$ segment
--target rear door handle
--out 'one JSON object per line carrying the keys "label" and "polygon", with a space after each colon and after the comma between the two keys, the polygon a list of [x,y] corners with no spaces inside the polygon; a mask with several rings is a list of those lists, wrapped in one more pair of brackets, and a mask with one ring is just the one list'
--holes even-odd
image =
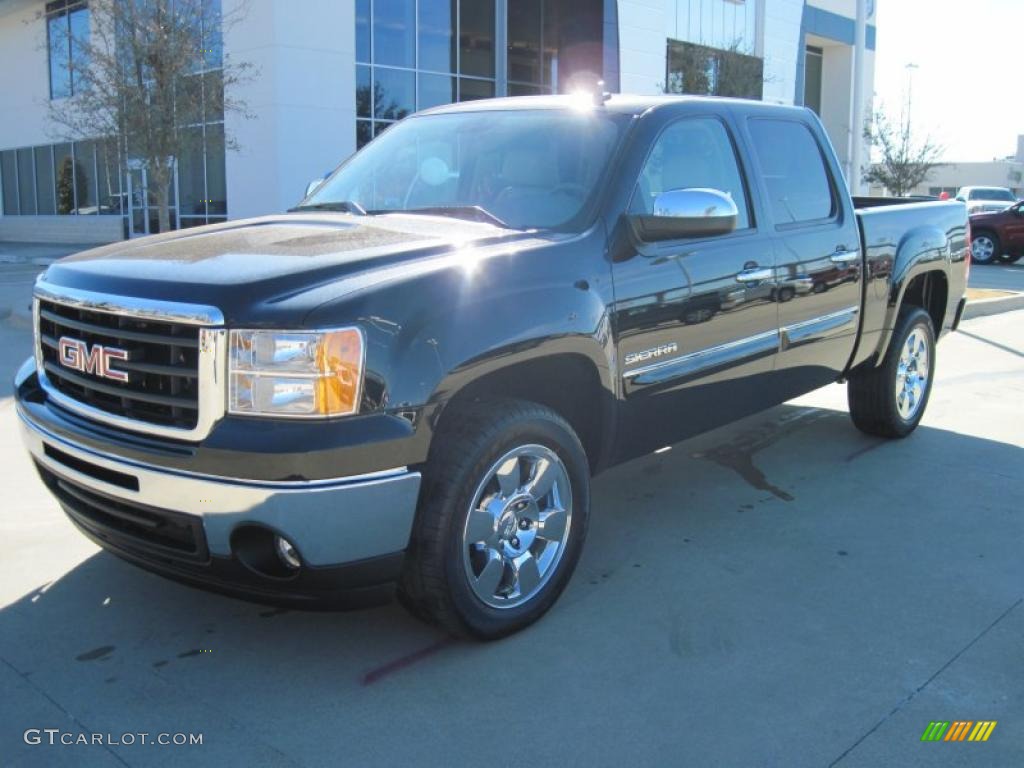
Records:
{"label": "rear door handle", "polygon": [[735,279],[739,282],[745,283],[748,282],[758,282],[770,280],[774,278],[774,268],[760,268],[756,267],[754,268],[746,269],[736,274]]}
{"label": "rear door handle", "polygon": [[859,250],[854,250],[838,249],[830,256],[830,260],[834,263],[839,264],[849,264],[859,260]]}

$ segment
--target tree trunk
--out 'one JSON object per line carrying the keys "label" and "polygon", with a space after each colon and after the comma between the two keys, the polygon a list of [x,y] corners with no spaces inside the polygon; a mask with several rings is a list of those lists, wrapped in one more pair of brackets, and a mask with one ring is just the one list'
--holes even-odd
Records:
{"label": "tree trunk", "polygon": [[169,199],[169,187],[171,180],[171,175],[165,163],[159,162],[150,164],[152,169],[150,173],[153,194],[156,202],[158,214],[158,228],[161,233],[167,232],[171,230]]}
{"label": "tree trunk", "polygon": [[167,188],[164,184],[162,190],[157,194],[158,212],[158,221],[159,231],[162,233],[170,231],[170,215]]}

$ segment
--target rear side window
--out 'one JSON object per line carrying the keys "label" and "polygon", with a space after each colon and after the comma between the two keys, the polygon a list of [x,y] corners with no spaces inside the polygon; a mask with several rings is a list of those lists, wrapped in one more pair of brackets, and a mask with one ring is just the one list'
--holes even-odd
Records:
{"label": "rear side window", "polygon": [[831,218],[836,212],[836,203],[821,151],[815,138],[807,126],[800,122],[772,119],[751,119],[750,133],[768,193],[768,202],[777,224],[802,223]]}
{"label": "rear side window", "polygon": [[648,214],[654,209],[654,201],[661,193],[673,190],[692,188],[710,188],[726,193],[737,204],[738,214],[736,229],[740,230],[750,228],[750,220],[747,200],[733,145],[724,125],[715,118],[684,118],[666,127],[654,144],[635,188],[629,209],[631,213]]}

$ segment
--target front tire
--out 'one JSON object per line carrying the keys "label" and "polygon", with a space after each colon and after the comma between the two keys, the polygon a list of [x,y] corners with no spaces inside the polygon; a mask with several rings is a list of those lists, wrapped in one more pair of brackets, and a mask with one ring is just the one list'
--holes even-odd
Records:
{"label": "front tire", "polygon": [[998,238],[994,233],[987,231],[979,231],[973,235],[971,243],[971,259],[973,263],[985,265],[994,263],[1001,254],[1001,245]]}
{"label": "front tire", "polygon": [[922,308],[908,307],[901,311],[892,340],[882,365],[850,376],[848,383],[848,400],[851,417],[856,427],[867,434],[891,438],[902,438],[914,431],[923,416],[931,391],[935,365],[935,337],[930,316]]}
{"label": "front tire", "polygon": [[424,476],[417,516],[399,592],[400,599],[416,615],[434,623],[453,634],[491,640],[513,633],[538,620],[555,603],[575,569],[586,535],[589,506],[589,466],[581,443],[569,424],[551,409],[522,400],[490,400],[457,407],[437,434]]}

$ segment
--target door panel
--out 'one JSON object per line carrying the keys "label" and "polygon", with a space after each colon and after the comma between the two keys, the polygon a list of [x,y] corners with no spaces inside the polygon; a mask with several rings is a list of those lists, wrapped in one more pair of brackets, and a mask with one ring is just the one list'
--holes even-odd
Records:
{"label": "door panel", "polygon": [[780,334],[780,350],[776,363],[778,384],[793,393],[808,391],[837,379],[842,374],[854,350],[858,334],[862,284],[862,261],[857,223],[845,195],[840,194],[837,174],[831,169],[821,143],[807,124],[796,120],[755,118],[749,121],[752,150],[759,167],[767,205],[776,226],[775,243]]}
{"label": "door panel", "polygon": [[649,213],[658,193],[672,189],[707,187],[730,193],[740,210],[739,230],[726,236],[648,244],[639,243],[627,217],[622,218],[614,238],[627,241],[613,267],[616,300],[613,313],[622,380],[623,405],[619,459],[629,458],[678,441],[760,409],[773,402],[767,382],[778,346],[778,327],[774,272],[774,253],[771,238],[753,227],[746,192],[726,126],[714,118],[684,118],[669,125],[659,136],[641,174],[630,208],[631,213]]}
{"label": "door panel", "polygon": [[1024,206],[1018,204],[1006,212],[999,215],[1006,222],[1001,230],[1007,242],[1002,243],[1004,250],[1012,255],[1016,255],[1024,252]]}
{"label": "door panel", "polygon": [[629,422],[622,430],[633,437],[627,449],[633,456],[667,445],[761,409],[774,403],[767,381],[778,346],[777,305],[773,298],[774,281],[741,285],[735,276],[754,265],[772,267],[771,239],[756,233],[698,245],[668,248],[657,254],[640,254],[614,268],[616,299],[614,315],[623,380],[624,413]]}
{"label": "door panel", "polygon": [[861,301],[861,257],[855,229],[851,238],[840,224],[810,232],[792,231],[776,239],[776,257],[779,275],[779,319],[782,345],[777,365],[778,370],[809,367],[816,368],[822,385],[838,378],[849,361],[857,339]]}

